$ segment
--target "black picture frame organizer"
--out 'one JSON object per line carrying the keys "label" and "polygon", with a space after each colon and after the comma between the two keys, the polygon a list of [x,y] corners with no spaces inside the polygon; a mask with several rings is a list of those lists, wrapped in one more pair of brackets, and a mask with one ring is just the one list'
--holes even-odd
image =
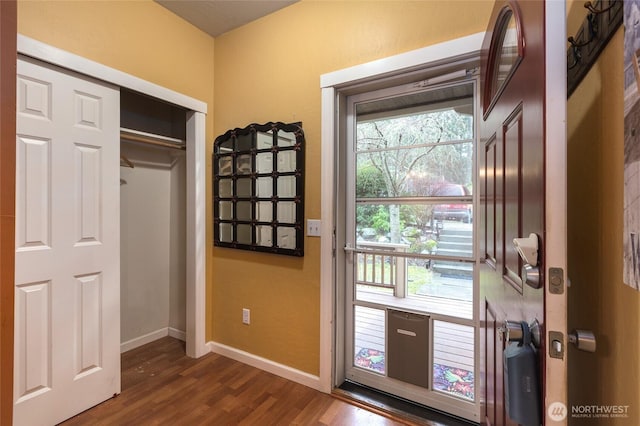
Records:
{"label": "black picture frame organizer", "polygon": [[264,124],[251,124],[245,127],[229,130],[215,139],[213,150],[213,179],[214,246],[304,257],[304,180],[305,138],[301,122],[291,123],[269,122]]}

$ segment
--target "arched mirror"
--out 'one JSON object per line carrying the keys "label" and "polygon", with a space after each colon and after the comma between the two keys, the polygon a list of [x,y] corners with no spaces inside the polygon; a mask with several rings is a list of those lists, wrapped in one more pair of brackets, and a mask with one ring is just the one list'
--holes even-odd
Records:
{"label": "arched mirror", "polygon": [[271,122],[264,124],[252,124],[244,128],[230,130],[215,139],[213,156],[214,176],[214,245],[218,246],[299,256],[303,256],[304,233],[303,229],[304,215],[303,195],[304,189],[304,135],[301,122],[289,124]]}

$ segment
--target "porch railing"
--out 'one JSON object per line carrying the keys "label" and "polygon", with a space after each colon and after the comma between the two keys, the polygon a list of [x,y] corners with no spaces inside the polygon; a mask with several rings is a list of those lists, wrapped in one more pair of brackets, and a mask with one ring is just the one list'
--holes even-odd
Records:
{"label": "porch railing", "polygon": [[400,257],[395,255],[398,253],[404,253],[410,246],[406,244],[388,243],[368,242],[358,241],[357,246],[362,249],[371,249],[376,251],[376,253],[357,253],[357,259],[356,266],[357,270],[356,277],[356,284],[392,289],[395,297],[406,297],[406,279],[407,261],[406,257]]}

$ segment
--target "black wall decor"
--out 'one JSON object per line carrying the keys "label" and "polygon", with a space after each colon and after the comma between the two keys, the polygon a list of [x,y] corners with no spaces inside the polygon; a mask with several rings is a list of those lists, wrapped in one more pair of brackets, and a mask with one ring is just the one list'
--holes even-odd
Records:
{"label": "black wall decor", "polygon": [[270,122],[265,124],[252,124],[244,128],[230,130],[215,139],[213,153],[214,246],[299,256],[304,256],[304,152],[305,138],[301,123]]}
{"label": "black wall decor", "polygon": [[596,61],[622,22],[624,0],[597,0],[593,2],[588,1],[583,5],[588,12],[575,36],[568,37],[569,46],[567,52],[567,98],[569,98]]}

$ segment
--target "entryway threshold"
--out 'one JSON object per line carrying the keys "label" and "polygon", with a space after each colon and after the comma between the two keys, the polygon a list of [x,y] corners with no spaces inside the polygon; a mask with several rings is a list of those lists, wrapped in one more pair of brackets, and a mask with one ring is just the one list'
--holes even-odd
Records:
{"label": "entryway threshold", "polygon": [[479,424],[438,411],[391,395],[350,381],[346,381],[332,391],[332,395],[337,398],[384,416],[392,420],[411,426],[470,426]]}

